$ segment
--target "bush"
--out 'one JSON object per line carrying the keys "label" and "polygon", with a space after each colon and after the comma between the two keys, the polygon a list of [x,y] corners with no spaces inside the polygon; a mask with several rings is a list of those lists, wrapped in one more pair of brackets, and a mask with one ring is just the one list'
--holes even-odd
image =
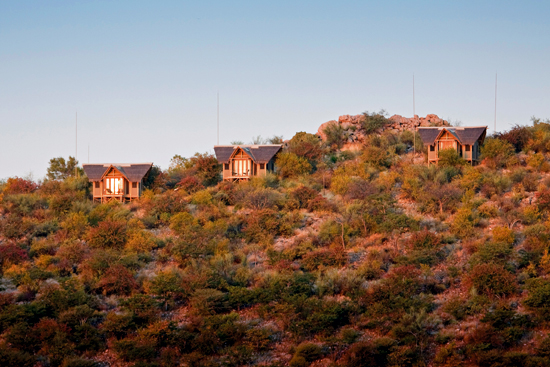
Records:
{"label": "bush", "polygon": [[190,176],[182,179],[181,180],[176,186],[183,190],[187,193],[191,194],[204,189],[204,187],[198,179],[198,178],[194,176]]}
{"label": "bush", "polygon": [[513,154],[515,150],[513,146],[507,141],[496,138],[489,138],[485,140],[484,144],[481,148],[481,159],[488,159],[494,167],[498,168],[506,166],[508,160]]}
{"label": "bush", "polygon": [[3,191],[4,194],[26,194],[34,192],[38,187],[38,185],[32,181],[17,177],[12,177],[14,178],[9,178],[4,186]]}
{"label": "bush", "polygon": [[495,242],[499,242],[511,245],[513,244],[515,240],[515,236],[513,231],[507,227],[495,227],[492,232],[493,236],[493,241]]}
{"label": "bush", "polygon": [[495,264],[480,264],[473,267],[470,271],[467,278],[467,284],[475,288],[476,291],[482,294],[492,297],[504,297],[509,296],[516,292],[517,286],[515,277],[501,265]]}
{"label": "bush", "polygon": [[122,221],[108,220],[100,222],[98,226],[90,229],[88,233],[88,241],[91,247],[102,248],[102,249],[111,248],[121,249],[125,245],[127,238],[127,232],[126,223]]}
{"label": "bush", "polygon": [[307,158],[299,156],[297,154],[290,152],[283,152],[278,155],[276,160],[276,164],[277,170],[281,176],[281,177],[286,178],[298,176],[311,172],[312,168],[311,164],[308,162]]}
{"label": "bush", "polygon": [[461,158],[456,149],[452,148],[448,148],[439,151],[438,156],[439,159],[438,164],[441,167],[453,167],[462,166],[468,163],[462,158]]}
{"label": "bush", "polygon": [[389,123],[388,119],[385,117],[386,113],[384,110],[378,112],[374,112],[370,113],[367,111],[363,113],[363,118],[361,122],[361,126],[363,130],[364,130],[366,134],[371,134],[377,132]]}
{"label": "bush", "polygon": [[288,152],[294,154],[300,158],[304,158],[311,163],[313,163],[320,159],[323,153],[323,150],[320,138],[318,136],[304,132],[297,132],[294,136],[288,143]]}
{"label": "bush", "polygon": [[325,127],[323,131],[326,137],[326,142],[328,146],[336,150],[342,148],[346,140],[345,132],[342,126],[336,121],[333,121],[328,123]]}
{"label": "bush", "polygon": [[496,135],[497,138],[507,142],[514,146],[516,152],[520,152],[528,145],[530,138],[531,140],[534,136],[532,127],[515,125],[511,130]]}
{"label": "bush", "polygon": [[126,295],[132,292],[137,286],[132,274],[128,269],[121,265],[113,265],[106,271],[104,276],[100,280],[97,285],[97,288],[102,289],[104,294],[108,295],[111,294],[122,294]]}

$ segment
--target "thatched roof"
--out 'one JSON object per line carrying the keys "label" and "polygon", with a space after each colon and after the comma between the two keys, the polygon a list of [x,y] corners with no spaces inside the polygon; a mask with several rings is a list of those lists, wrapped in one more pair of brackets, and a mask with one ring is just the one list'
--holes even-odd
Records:
{"label": "thatched roof", "polygon": [[282,149],[282,145],[278,144],[271,145],[225,145],[215,146],[214,149],[217,159],[221,163],[227,163],[235,151],[240,148],[247,154],[248,154],[255,163],[267,163]]}
{"label": "thatched roof", "polygon": [[437,138],[446,131],[447,131],[457,138],[458,141],[462,144],[472,145],[479,140],[482,144],[486,135],[487,126],[481,126],[479,127],[419,127],[418,132],[424,144],[433,145]]}
{"label": "thatched roof", "polygon": [[118,170],[131,182],[138,182],[142,180],[144,176],[148,173],[154,163],[123,164],[119,164],[113,163],[111,164],[83,164],[83,169],[90,181],[100,181],[105,173],[112,167],[116,168]]}

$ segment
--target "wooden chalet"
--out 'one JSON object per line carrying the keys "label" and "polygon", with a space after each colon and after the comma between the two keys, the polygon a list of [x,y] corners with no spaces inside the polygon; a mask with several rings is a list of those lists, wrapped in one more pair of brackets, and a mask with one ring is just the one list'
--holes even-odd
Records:
{"label": "wooden chalet", "polygon": [[104,202],[115,200],[122,202],[128,202],[139,198],[143,190],[143,179],[149,172],[153,163],[141,163],[137,164],[83,164],[83,169],[93,186],[93,201]]}
{"label": "wooden chalet", "polygon": [[418,132],[424,144],[428,146],[428,163],[432,163],[437,164],[439,160],[439,151],[451,148],[456,150],[459,155],[473,165],[477,165],[480,161],[480,148],[483,143],[486,136],[487,126],[482,126],[478,127],[419,127]]}
{"label": "wooden chalet", "polygon": [[247,180],[255,176],[264,176],[269,172],[273,172],[275,168],[275,161],[276,155],[282,150],[282,145],[277,144],[271,145],[219,145],[214,147],[215,153],[218,160],[223,166],[223,180],[230,181],[236,181]]}

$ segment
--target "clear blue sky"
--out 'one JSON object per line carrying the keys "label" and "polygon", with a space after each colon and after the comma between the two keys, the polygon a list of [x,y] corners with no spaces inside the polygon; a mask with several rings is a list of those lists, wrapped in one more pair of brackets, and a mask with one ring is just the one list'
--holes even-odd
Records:
{"label": "clear blue sky", "polygon": [[391,114],[412,116],[412,74],[416,81],[416,113],[422,116],[431,113],[469,125],[493,125],[495,72],[498,72],[498,131],[516,124],[528,124],[531,116],[550,118],[550,1],[202,1],[0,1],[0,178],[33,173],[35,180],[44,177],[50,157],[75,155],[74,136],[75,114],[78,110],[79,134],[78,158],[82,164],[88,161],[88,144],[91,162],[153,162],[166,169],[173,154],[189,156],[197,152],[212,152],[216,139],[216,91],[220,93],[221,144],[236,140],[250,141],[255,135],[292,137],[296,131],[315,132],[320,124],[343,115],[385,109]]}

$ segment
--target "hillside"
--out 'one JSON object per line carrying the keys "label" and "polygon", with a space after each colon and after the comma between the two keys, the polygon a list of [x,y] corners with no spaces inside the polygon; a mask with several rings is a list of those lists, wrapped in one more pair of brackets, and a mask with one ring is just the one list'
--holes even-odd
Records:
{"label": "hillside", "polygon": [[[277,174],[240,183],[220,182],[220,168],[215,158],[205,153],[186,158],[175,156],[168,170],[153,169],[147,180],[147,189],[141,199],[128,204],[91,202],[87,177],[73,177],[73,167],[54,159],[43,183],[15,177],[0,183],[0,366],[319,366],[550,366],[550,257],[549,253],[550,225],[550,121],[539,120],[487,139],[482,149],[483,164],[473,167],[448,151],[437,166],[429,166],[418,138],[415,158],[411,150],[415,137],[408,127],[411,120],[376,113],[349,117],[325,124],[318,134],[296,133],[277,160]],[[414,124],[448,124],[433,115],[412,120]]]}

